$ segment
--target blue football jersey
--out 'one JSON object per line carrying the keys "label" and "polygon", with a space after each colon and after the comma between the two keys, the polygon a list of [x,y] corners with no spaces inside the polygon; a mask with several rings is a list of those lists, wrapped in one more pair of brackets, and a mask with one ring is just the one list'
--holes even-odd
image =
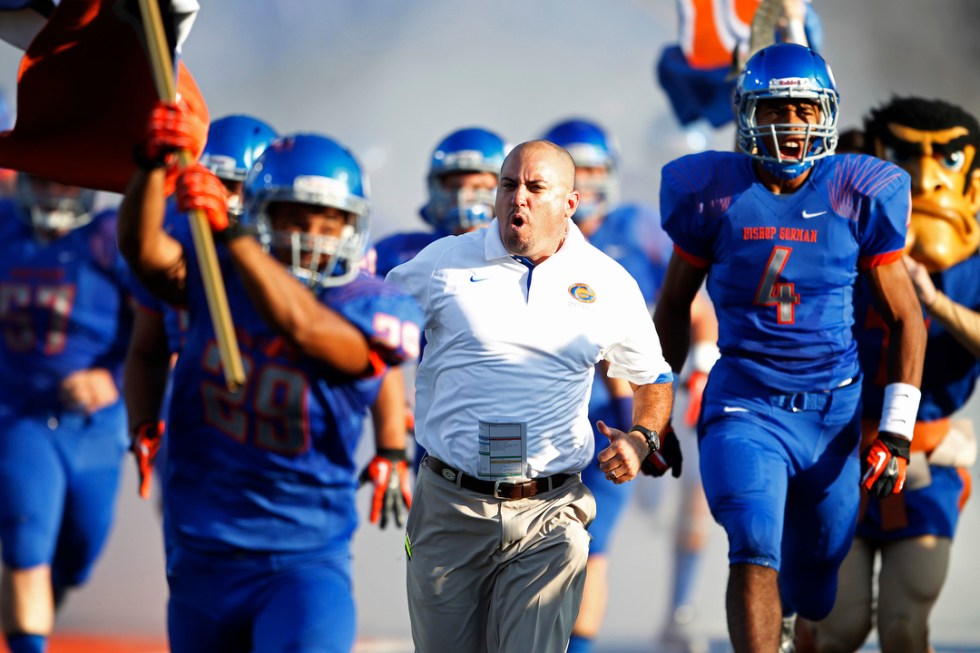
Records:
{"label": "blue football jersey", "polygon": [[378,241],[374,246],[376,257],[376,275],[383,279],[391,269],[414,258],[424,248],[431,243],[447,235],[440,232],[408,232],[392,234]]}
{"label": "blue football jersey", "polygon": [[774,195],[756,180],[751,157],[738,153],[706,152],[677,159],[664,167],[661,189],[662,225],[674,241],[678,256],[709,270],[707,287],[719,320],[719,347],[723,356],[735,358],[742,369],[768,387],[793,392],[832,388],[859,373],[858,351],[851,331],[854,320],[853,294],[859,270],[898,260],[902,256],[910,209],[910,177],[895,165],[865,155],[837,155],[817,161],[804,185],[792,194]]}
{"label": "blue football jersey", "polygon": [[[631,204],[618,207],[607,215],[598,230],[589,238],[589,242],[622,265],[637,282],[648,305],[654,304],[665,274],[668,257],[651,256],[644,246],[645,242],[641,239],[652,230],[647,222],[657,220],[656,212],[636,204]],[[658,223],[655,230],[662,232]],[[663,240],[669,242],[664,234]]]}
{"label": "blue football jersey", "polygon": [[[928,335],[921,387],[922,394],[918,414],[919,421],[931,421],[951,416],[967,402],[973,392],[980,370],[980,361],[961,345],[938,321],[928,319]],[[888,335],[884,322],[871,301],[871,294],[867,284],[860,284],[856,303],[858,320],[855,328],[864,372],[863,411],[866,418],[877,419],[881,411],[884,387],[887,383],[884,350]],[[980,254],[976,254],[947,270],[931,274],[935,286],[953,301],[975,311],[980,311]]]}
{"label": "blue football jersey", "polygon": [[31,226],[21,219],[19,206],[11,200],[1,200],[0,205],[0,324],[3,330],[3,343],[0,347],[0,402],[15,408],[46,410],[58,407],[58,386],[70,373],[91,368],[105,368],[113,372],[118,384],[131,330],[130,279],[127,267],[116,247],[115,211],[103,211],[87,224],[49,242],[37,241]]}
{"label": "blue football jersey", "polygon": [[[165,483],[165,520],[181,545],[204,551],[301,551],[346,546],[357,523],[354,496],[358,471],[354,457],[370,403],[374,401],[380,379],[353,379],[316,360],[300,355],[287,341],[268,326],[256,312],[230,262],[218,252],[247,379],[243,387],[232,393],[226,387],[196,260],[189,256],[188,279],[189,330],[174,372],[173,396],[169,418],[169,460]],[[358,327],[371,341],[373,354],[386,364],[397,364],[417,354],[421,309],[412,298],[381,280],[364,273],[346,285],[325,290],[320,299]]]}

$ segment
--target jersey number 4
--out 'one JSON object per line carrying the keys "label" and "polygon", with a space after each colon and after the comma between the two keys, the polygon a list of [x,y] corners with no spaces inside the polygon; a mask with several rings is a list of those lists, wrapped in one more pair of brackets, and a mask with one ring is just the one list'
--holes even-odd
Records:
{"label": "jersey number 4", "polygon": [[795,306],[800,303],[800,296],[796,294],[793,283],[778,281],[791,253],[793,248],[779,246],[775,246],[771,254],[764,273],[757,290],[754,302],[759,305],[776,307],[778,324],[793,324],[795,320]]}

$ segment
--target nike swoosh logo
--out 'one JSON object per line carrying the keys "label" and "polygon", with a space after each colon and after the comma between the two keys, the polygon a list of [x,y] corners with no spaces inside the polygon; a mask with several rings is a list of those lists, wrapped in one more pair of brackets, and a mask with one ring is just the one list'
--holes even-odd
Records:
{"label": "nike swoosh logo", "polygon": [[879,469],[883,466],[887,459],[887,454],[883,452],[878,452],[877,457],[878,455],[878,461],[875,465],[875,469]]}
{"label": "nike swoosh logo", "polygon": [[805,210],[802,213],[802,219],[808,219],[816,217],[823,215],[827,213],[827,211],[822,211],[818,212],[810,213]]}
{"label": "nike swoosh logo", "polygon": [[484,281],[488,279],[488,277],[479,277],[475,275],[471,275],[470,280],[472,282],[477,282]]}
{"label": "nike swoosh logo", "polygon": [[874,464],[869,466],[862,478],[862,483],[866,482],[878,473],[884,464],[887,458],[887,454],[883,452],[878,452],[877,455],[878,461]]}

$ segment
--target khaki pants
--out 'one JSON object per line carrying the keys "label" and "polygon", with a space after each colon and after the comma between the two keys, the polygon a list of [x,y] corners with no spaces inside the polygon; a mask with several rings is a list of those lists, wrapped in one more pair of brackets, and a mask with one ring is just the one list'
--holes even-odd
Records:
{"label": "khaki pants", "polygon": [[589,547],[587,527],[595,517],[595,500],[580,478],[569,479],[562,487],[528,499],[500,500],[463,489],[421,466],[407,525],[407,573],[408,603],[415,649],[419,653],[561,653],[565,652],[581,599]]}

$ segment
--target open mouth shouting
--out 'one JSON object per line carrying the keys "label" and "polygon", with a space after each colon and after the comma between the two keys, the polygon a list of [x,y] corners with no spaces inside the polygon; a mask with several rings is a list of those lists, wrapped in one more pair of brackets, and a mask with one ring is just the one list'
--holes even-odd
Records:
{"label": "open mouth shouting", "polygon": [[806,151],[805,144],[806,140],[793,138],[785,140],[779,143],[779,156],[780,160],[789,161],[801,161]]}

